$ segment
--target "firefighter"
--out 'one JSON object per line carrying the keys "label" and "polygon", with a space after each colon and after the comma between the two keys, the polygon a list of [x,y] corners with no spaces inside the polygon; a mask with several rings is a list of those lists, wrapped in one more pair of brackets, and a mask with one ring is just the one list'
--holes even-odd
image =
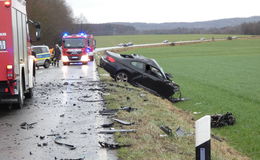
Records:
{"label": "firefighter", "polygon": [[54,65],[54,48],[52,46],[49,50],[51,55],[50,57],[51,61],[51,65]]}
{"label": "firefighter", "polygon": [[60,67],[59,66],[59,61],[61,58],[61,52],[60,48],[58,44],[55,45],[54,54],[54,66]]}

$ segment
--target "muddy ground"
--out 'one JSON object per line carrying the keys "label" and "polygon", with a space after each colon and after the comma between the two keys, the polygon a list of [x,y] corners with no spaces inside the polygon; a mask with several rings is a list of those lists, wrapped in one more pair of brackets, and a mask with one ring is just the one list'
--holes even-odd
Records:
{"label": "muddy ground", "polygon": [[[104,103],[102,99],[102,85],[99,83],[96,71],[96,65],[91,62],[87,65],[77,65],[54,67],[52,66],[48,69],[40,68],[37,72],[37,82],[34,91],[34,97],[30,100],[26,100],[25,107],[17,110],[8,110],[6,105],[1,104],[0,117],[0,155],[1,159],[10,160],[19,160],[23,159],[30,160],[74,159],[99,160],[112,160],[117,159],[115,155],[115,151],[111,151],[101,148],[98,143],[99,141],[112,142],[114,137],[97,133],[103,129],[100,126],[105,123],[109,123],[107,117],[99,115],[99,111],[104,109]],[[64,143],[74,146],[60,145]],[[22,122],[25,125],[21,126]]]}

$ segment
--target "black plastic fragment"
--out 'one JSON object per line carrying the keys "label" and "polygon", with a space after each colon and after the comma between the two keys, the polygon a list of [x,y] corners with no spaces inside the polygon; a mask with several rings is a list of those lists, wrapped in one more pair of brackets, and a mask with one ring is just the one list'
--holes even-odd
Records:
{"label": "black plastic fragment", "polygon": [[172,129],[171,129],[167,126],[161,125],[160,128],[162,131],[168,135],[172,135]]}
{"label": "black plastic fragment", "polygon": [[228,112],[226,114],[220,115],[222,114],[211,115],[211,127],[213,128],[217,128],[229,125],[234,125],[236,121],[236,120],[232,113]]}
{"label": "black plastic fragment", "polygon": [[70,150],[74,150],[77,148],[73,145],[64,143],[58,141],[61,139],[66,139],[66,138],[59,136],[55,138],[54,142],[59,145],[68,147]]}
{"label": "black plastic fragment", "polygon": [[111,144],[104,142],[98,142],[102,148],[114,149],[118,149],[124,147],[129,147],[132,145],[128,144]]}

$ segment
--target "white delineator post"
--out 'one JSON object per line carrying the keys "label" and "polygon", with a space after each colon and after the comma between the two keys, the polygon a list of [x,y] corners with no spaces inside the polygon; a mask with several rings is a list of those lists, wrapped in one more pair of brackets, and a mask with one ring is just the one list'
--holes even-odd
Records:
{"label": "white delineator post", "polygon": [[208,115],[201,118],[195,122],[195,126],[196,132],[195,130],[196,146],[196,160],[210,160],[211,158],[211,124],[211,117]]}

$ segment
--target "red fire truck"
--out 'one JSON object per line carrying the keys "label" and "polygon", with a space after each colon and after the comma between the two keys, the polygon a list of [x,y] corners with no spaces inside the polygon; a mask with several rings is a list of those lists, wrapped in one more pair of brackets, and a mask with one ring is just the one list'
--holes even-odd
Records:
{"label": "red fire truck", "polygon": [[0,103],[10,103],[15,104],[19,107],[22,107],[24,102],[25,97],[29,98],[32,97],[34,84],[35,70],[35,66],[34,57],[31,52],[30,47],[30,41],[28,27],[28,23],[32,23],[36,28],[36,39],[40,39],[40,24],[27,19],[26,8],[26,4],[25,0],[0,0],[0,15],[1,19],[0,26]]}
{"label": "red fire truck", "polygon": [[86,64],[90,61],[93,61],[93,52],[95,48],[96,42],[93,35],[91,35],[84,33],[74,34],[70,35],[66,33],[63,35],[62,42],[62,57],[63,65],[67,65],[71,63],[79,63]]}

